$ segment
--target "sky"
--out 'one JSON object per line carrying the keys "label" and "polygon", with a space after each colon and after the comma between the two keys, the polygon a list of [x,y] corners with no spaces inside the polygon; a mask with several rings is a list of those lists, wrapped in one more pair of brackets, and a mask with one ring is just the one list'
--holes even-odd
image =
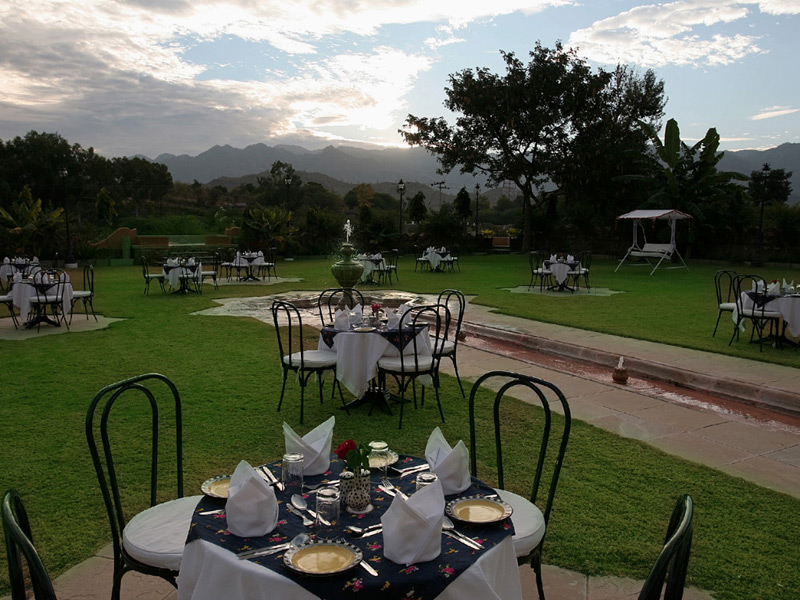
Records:
{"label": "sky", "polygon": [[612,69],[618,63],[653,72],[666,83],[666,119],[677,119],[683,140],[692,143],[714,126],[722,137],[721,149],[767,149],[785,142],[800,143],[800,0],[680,0],[660,3],[623,0],[283,0],[3,0],[0,4],[0,139],[7,140],[31,131],[57,132],[69,141],[109,157],[168,153],[196,155],[216,144],[242,148],[251,144],[297,144],[309,149],[345,144],[403,147],[399,130],[408,115],[452,118],[443,105],[449,75],[482,66],[503,73],[500,50],[512,52],[525,61],[537,41],[551,49],[559,40],[596,68]]}

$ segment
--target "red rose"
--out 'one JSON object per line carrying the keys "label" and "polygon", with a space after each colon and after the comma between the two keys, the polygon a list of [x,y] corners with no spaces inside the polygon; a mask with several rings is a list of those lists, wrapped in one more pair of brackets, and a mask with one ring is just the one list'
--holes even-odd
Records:
{"label": "red rose", "polygon": [[337,447],[336,452],[337,456],[342,460],[346,460],[348,452],[357,449],[356,443],[352,439],[348,439]]}

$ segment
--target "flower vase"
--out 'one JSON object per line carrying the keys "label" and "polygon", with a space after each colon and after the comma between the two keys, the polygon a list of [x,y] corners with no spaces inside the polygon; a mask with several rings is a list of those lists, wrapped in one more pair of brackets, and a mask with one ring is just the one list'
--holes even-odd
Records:
{"label": "flower vase", "polygon": [[351,471],[344,471],[340,473],[340,486],[341,498],[347,511],[353,514],[363,514],[371,511],[373,507],[370,502],[370,471],[362,469],[358,475]]}

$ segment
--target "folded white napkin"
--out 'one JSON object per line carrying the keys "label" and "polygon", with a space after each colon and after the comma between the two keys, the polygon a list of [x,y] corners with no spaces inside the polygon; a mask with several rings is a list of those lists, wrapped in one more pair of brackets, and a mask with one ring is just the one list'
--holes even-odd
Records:
{"label": "folded white napkin", "polygon": [[387,311],[386,315],[387,317],[387,329],[396,329],[399,327],[400,319],[402,315],[396,312],[392,311]]}
{"label": "folded white napkin", "polygon": [[790,287],[793,291],[794,287],[794,280],[787,284],[787,283],[784,277],[783,282],[783,289],[786,290],[790,289]]}
{"label": "folded white napkin", "polygon": [[573,255],[567,255],[567,261],[568,263],[572,263],[574,262],[574,258]]}
{"label": "folded white napkin", "polygon": [[13,281],[16,283],[21,281],[22,279],[22,275],[18,270],[13,276]]}
{"label": "folded white napkin", "polygon": [[767,294],[770,295],[778,295],[780,292],[780,286],[777,281],[769,284],[767,290]]}
{"label": "folded white napkin", "polygon": [[39,263],[39,261],[38,257],[34,256],[32,260],[33,263]]}
{"label": "folded white napkin", "polygon": [[383,526],[384,556],[395,563],[407,565],[433,560],[441,554],[442,525],[445,503],[441,484],[437,481],[432,484],[424,487],[406,500],[396,495],[390,507],[380,519]]}
{"label": "folded white napkin", "polygon": [[335,417],[331,416],[330,418],[309,432],[301,438],[286,422],[282,423],[285,440],[285,448],[287,453],[299,453],[303,455],[303,474],[311,476],[325,473],[330,465],[330,453]]}
{"label": "folded white napkin", "polygon": [[362,308],[361,304],[356,304],[356,306],[350,309],[350,313],[354,315],[352,319],[352,324],[358,324],[363,321]]}
{"label": "folded white napkin", "polygon": [[259,250],[257,254],[257,256],[262,257],[264,256],[263,251]]}
{"label": "folded white napkin", "polygon": [[350,327],[349,312],[344,310],[336,310],[334,317],[334,328],[338,331],[347,331]]}
{"label": "folded white napkin", "polygon": [[431,434],[427,443],[425,453],[426,458],[432,472],[436,474],[441,482],[444,494],[448,495],[460,493],[467,489],[471,483],[469,468],[469,452],[462,439],[452,448],[445,439],[439,427],[436,427]]}
{"label": "folded white napkin", "polygon": [[169,266],[177,266],[177,261],[178,260],[169,258],[168,260],[167,258],[166,265]]}
{"label": "folded white napkin", "polygon": [[556,262],[557,260],[557,256],[556,254],[552,254],[550,257],[550,262]]}
{"label": "folded white napkin", "polygon": [[226,505],[226,510],[228,530],[235,535],[242,537],[251,537],[262,536],[273,530],[277,524],[278,518],[278,503],[273,489],[263,478],[259,476],[248,462],[243,459],[236,468],[231,478]]}
{"label": "folded white napkin", "polygon": [[196,265],[195,264],[195,259],[193,258],[189,258],[187,261],[187,265],[190,266]]}
{"label": "folded white napkin", "polygon": [[378,260],[382,259],[382,255],[381,253],[377,253],[372,256],[373,261],[374,260]]}
{"label": "folded white napkin", "polygon": [[10,263],[9,257],[5,257],[3,261],[5,265]]}

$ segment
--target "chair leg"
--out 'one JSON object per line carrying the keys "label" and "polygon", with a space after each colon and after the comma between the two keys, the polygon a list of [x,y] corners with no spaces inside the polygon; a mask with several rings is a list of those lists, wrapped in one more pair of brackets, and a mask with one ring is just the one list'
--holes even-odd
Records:
{"label": "chair leg", "polygon": [[543,587],[542,574],[542,569],[541,558],[540,553],[537,553],[532,559],[531,565],[534,570],[536,577],[536,582],[539,600],[545,600],[545,596]]}
{"label": "chair leg", "polygon": [[287,378],[287,369],[283,368],[283,379],[280,397],[277,412],[280,412],[284,396]]}
{"label": "chair leg", "polygon": [[460,377],[457,364],[455,352],[454,354],[449,355],[454,367],[454,371],[462,394],[462,398],[466,398],[464,390]]}
{"label": "chair leg", "polygon": [[718,310],[718,315],[715,326],[714,331],[712,335],[714,338],[719,324],[722,313],[722,311],[720,310]]}

